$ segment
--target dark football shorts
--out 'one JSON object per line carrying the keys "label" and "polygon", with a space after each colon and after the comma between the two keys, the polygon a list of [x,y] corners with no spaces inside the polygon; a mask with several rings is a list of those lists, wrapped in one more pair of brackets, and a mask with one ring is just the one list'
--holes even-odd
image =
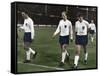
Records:
{"label": "dark football shorts", "polygon": [[69,44],[69,35],[67,36],[59,36],[59,42],[61,45],[65,44]]}
{"label": "dark football shorts", "polygon": [[31,42],[32,41],[31,38],[31,32],[25,32],[24,35],[24,40],[23,38],[24,42]]}
{"label": "dark football shorts", "polygon": [[95,33],[94,30],[90,30],[90,34],[94,34]]}
{"label": "dark football shorts", "polygon": [[88,41],[88,36],[87,35],[81,36],[83,35],[79,36],[81,35],[76,35],[75,44],[80,45],[87,45]]}

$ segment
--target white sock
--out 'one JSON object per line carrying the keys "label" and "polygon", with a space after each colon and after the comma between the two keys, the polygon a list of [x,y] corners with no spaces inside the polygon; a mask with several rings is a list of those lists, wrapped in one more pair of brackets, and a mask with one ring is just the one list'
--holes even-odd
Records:
{"label": "white sock", "polygon": [[30,56],[31,52],[29,51],[30,50],[26,51],[26,60],[30,60]]}
{"label": "white sock", "polygon": [[74,59],[74,63],[77,67],[78,63],[79,57],[77,54]]}
{"label": "white sock", "polygon": [[88,53],[85,53],[85,59],[86,61],[88,57]]}
{"label": "white sock", "polygon": [[35,51],[30,48],[29,47],[29,51],[33,54],[35,54]]}
{"label": "white sock", "polygon": [[92,36],[91,38],[91,42],[93,42],[94,38]]}
{"label": "white sock", "polygon": [[65,50],[67,55],[68,57],[69,55],[69,54],[67,50]]}
{"label": "white sock", "polygon": [[66,53],[68,52],[65,51],[63,52],[62,53],[62,58],[61,62],[65,63],[64,62],[66,57]]}

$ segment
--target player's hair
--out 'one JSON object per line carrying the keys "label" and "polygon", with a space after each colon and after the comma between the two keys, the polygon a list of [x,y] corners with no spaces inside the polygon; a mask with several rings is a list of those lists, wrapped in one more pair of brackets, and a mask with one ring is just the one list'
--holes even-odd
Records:
{"label": "player's hair", "polygon": [[20,14],[22,12],[18,10],[17,13]]}
{"label": "player's hair", "polygon": [[67,12],[65,11],[61,12],[64,13],[67,15]]}
{"label": "player's hair", "polygon": [[83,14],[82,13],[78,13],[77,16],[78,17],[83,17]]}
{"label": "player's hair", "polygon": [[23,13],[27,15],[29,14],[25,11],[17,11],[18,14],[22,14]]}
{"label": "player's hair", "polygon": [[23,13],[27,15],[29,15],[25,12],[21,12],[21,15]]}

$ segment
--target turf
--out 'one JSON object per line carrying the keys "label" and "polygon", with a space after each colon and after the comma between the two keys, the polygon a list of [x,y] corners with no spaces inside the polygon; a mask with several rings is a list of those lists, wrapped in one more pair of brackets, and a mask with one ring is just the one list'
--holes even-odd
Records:
{"label": "turf", "polygon": [[[52,35],[56,28],[51,28],[45,27],[43,28],[35,28],[35,39],[32,43],[31,47],[38,52],[37,57],[34,59],[31,58],[32,62],[30,64],[42,65],[52,67],[57,67],[55,68],[47,68],[33,65],[31,65],[22,63],[18,63],[19,62],[23,62],[25,56],[25,52],[23,48],[23,31],[19,31],[18,44],[17,57],[17,71],[20,72],[34,72],[47,71],[58,70],[56,68],[61,68],[62,68],[66,70],[69,70],[73,69],[70,67],[72,67],[75,53],[75,45],[74,40],[72,43],[71,41],[68,47],[68,51],[70,54],[70,63],[69,63],[66,61],[65,65],[62,67],[60,67],[58,66],[61,59],[61,53],[59,44],[58,39],[60,37],[56,36],[53,40],[52,37]],[[82,49],[81,52],[79,64],[79,69],[88,69],[97,68],[96,61],[96,37],[93,43],[90,42],[90,38],[89,41],[87,48],[87,49],[89,53],[88,62],[88,63],[86,66],[83,62],[84,58],[84,53]]]}

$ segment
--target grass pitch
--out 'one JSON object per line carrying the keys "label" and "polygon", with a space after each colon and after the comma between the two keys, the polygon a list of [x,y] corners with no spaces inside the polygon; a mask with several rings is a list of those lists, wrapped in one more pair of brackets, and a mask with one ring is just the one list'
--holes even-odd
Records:
{"label": "grass pitch", "polygon": [[[17,71],[22,73],[23,72],[33,72],[48,71],[63,70],[72,70],[71,66],[72,68],[75,52],[75,44],[74,40],[72,43],[71,41],[68,47],[68,51],[70,54],[70,62],[69,64],[66,60],[65,63],[66,64],[62,67],[60,67],[58,66],[61,59],[61,53],[58,38],[59,40],[59,36],[57,36],[53,39],[52,40],[52,35],[54,32],[56,28],[51,28],[45,27],[43,28],[35,28],[35,39],[31,46],[32,48],[33,49],[38,52],[37,57],[34,59],[31,58],[32,62],[27,64],[23,63],[25,55],[25,52],[23,48],[23,31],[19,31],[18,33],[19,35],[18,40],[18,44],[17,49],[18,47],[17,53],[18,57],[17,55]],[[97,68],[96,59],[96,37],[93,43],[90,42],[90,38],[89,37],[89,42],[87,47],[88,53],[89,51],[88,63],[86,66],[83,62],[84,58],[84,53],[82,48],[80,58],[79,65],[79,69],[90,69]]]}

